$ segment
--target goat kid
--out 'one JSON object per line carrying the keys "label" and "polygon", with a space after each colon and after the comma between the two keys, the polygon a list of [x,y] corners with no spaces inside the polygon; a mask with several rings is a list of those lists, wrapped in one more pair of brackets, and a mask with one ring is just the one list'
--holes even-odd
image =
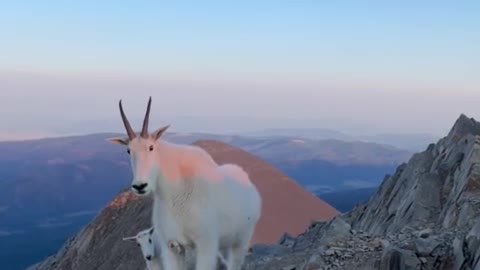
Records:
{"label": "goat kid", "polygon": [[[155,245],[153,241],[154,229],[152,226],[151,228],[138,232],[136,236],[134,236],[123,238],[124,241],[135,241],[138,247],[140,247],[142,254],[147,266],[147,270],[163,270],[159,255],[160,255],[156,250]],[[186,256],[187,252],[184,246],[179,243],[175,241],[170,241],[168,244],[169,248],[177,254],[181,256]],[[220,263],[227,267],[227,262],[223,256],[219,251],[218,256],[219,261],[220,259]],[[186,260],[191,264],[192,258]]]}
{"label": "goat kid", "polygon": [[153,236],[154,232],[154,227],[138,232],[136,236],[128,237],[122,239],[124,240],[131,241],[135,241],[140,248],[146,263],[148,270],[163,270],[163,269],[159,255],[155,248]]}

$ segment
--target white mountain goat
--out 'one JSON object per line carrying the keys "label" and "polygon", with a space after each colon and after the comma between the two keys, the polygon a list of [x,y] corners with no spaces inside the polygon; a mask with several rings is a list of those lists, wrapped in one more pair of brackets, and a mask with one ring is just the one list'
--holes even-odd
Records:
{"label": "white mountain goat", "polygon": [[179,145],[164,141],[161,137],[169,126],[162,127],[150,134],[148,128],[151,100],[150,96],[147,107],[142,130],[139,136],[133,131],[123,110],[121,99],[119,103],[120,112],[128,137],[108,139],[112,142],[127,146],[133,173],[132,189],[139,197],[153,193],[154,199],[152,218],[153,225],[157,233],[156,242],[160,247],[165,269],[184,269],[181,257],[169,248],[164,248],[169,241],[176,241],[183,246],[193,248],[196,254],[195,270],[212,270],[216,268],[218,250],[227,251],[227,269],[236,270],[242,266],[248,247],[261,214],[262,200],[256,187],[250,180],[248,175],[241,167],[231,164],[219,166],[207,152],[201,148],[191,145]]}
{"label": "white mountain goat", "polygon": [[[164,269],[159,259],[160,254],[156,248],[153,241],[154,233],[154,229],[152,226],[151,228],[143,230],[139,232],[134,236],[123,238],[123,240],[131,241],[135,241],[138,247],[140,247],[143,257],[145,260],[148,270],[162,270]],[[175,241],[170,241],[167,246],[180,256],[184,256],[188,255],[185,248],[179,243]],[[218,258],[222,264],[226,265],[227,263],[220,251],[218,254]],[[192,265],[192,255],[187,258],[187,265]]]}
{"label": "white mountain goat", "polygon": [[124,238],[122,240],[128,240],[135,241],[140,248],[146,263],[148,270],[162,270],[164,269],[161,264],[161,260],[159,260],[158,251],[157,253],[153,241],[153,237],[154,227],[141,231],[135,236]]}

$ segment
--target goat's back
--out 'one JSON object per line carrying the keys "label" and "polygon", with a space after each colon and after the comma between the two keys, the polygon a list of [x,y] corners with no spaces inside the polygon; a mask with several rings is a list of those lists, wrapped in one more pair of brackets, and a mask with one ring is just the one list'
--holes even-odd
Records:
{"label": "goat's back", "polygon": [[247,173],[239,166],[232,164],[225,164],[218,167],[223,179],[219,185],[212,185],[212,194],[211,198],[217,201],[212,201],[213,206],[217,212],[216,216],[219,227],[221,242],[237,242],[242,239],[253,230],[260,217],[261,212],[261,197],[255,185],[251,182]]}

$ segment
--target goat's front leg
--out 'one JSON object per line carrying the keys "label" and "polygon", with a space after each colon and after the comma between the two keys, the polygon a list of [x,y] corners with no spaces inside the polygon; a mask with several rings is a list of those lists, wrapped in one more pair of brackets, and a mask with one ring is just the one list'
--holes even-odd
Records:
{"label": "goat's front leg", "polygon": [[183,258],[185,257],[179,254],[174,250],[172,250],[166,246],[165,247],[161,252],[162,254],[162,258],[164,270],[184,270],[185,268],[183,262]]}
{"label": "goat's front leg", "polygon": [[196,246],[196,259],[195,270],[214,270],[217,268],[217,264],[219,245],[217,238],[209,234],[205,234],[197,241]]}
{"label": "goat's front leg", "polygon": [[156,247],[160,247],[158,249],[160,252],[160,256],[158,256],[157,260],[159,260],[159,265],[163,266],[163,270],[184,270],[185,268],[183,264],[183,256],[178,254],[177,253],[176,251],[171,249],[166,241],[165,242],[162,238],[158,237],[155,243]]}

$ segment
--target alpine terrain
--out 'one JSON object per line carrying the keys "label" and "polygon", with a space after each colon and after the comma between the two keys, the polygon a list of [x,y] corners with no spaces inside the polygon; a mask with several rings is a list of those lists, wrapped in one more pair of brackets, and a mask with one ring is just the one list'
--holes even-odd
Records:
{"label": "alpine terrain", "polygon": [[[287,178],[263,161],[225,144],[208,141],[196,142],[207,150],[220,162],[236,162],[245,167],[260,190],[265,203],[262,219],[257,229],[253,245],[244,265],[245,270],[261,269],[272,270],[353,269],[375,269],[480,270],[480,123],[461,114],[447,136],[427,146],[424,151],[413,155],[408,162],[401,165],[390,175],[386,175],[377,191],[363,204],[344,214],[340,214],[321,200],[313,198]],[[136,197],[127,191],[122,193],[105,208],[92,222],[67,242],[59,252],[29,269],[144,269],[144,264],[138,248],[133,244],[122,241],[122,237],[133,235],[149,225],[150,202]]]}

